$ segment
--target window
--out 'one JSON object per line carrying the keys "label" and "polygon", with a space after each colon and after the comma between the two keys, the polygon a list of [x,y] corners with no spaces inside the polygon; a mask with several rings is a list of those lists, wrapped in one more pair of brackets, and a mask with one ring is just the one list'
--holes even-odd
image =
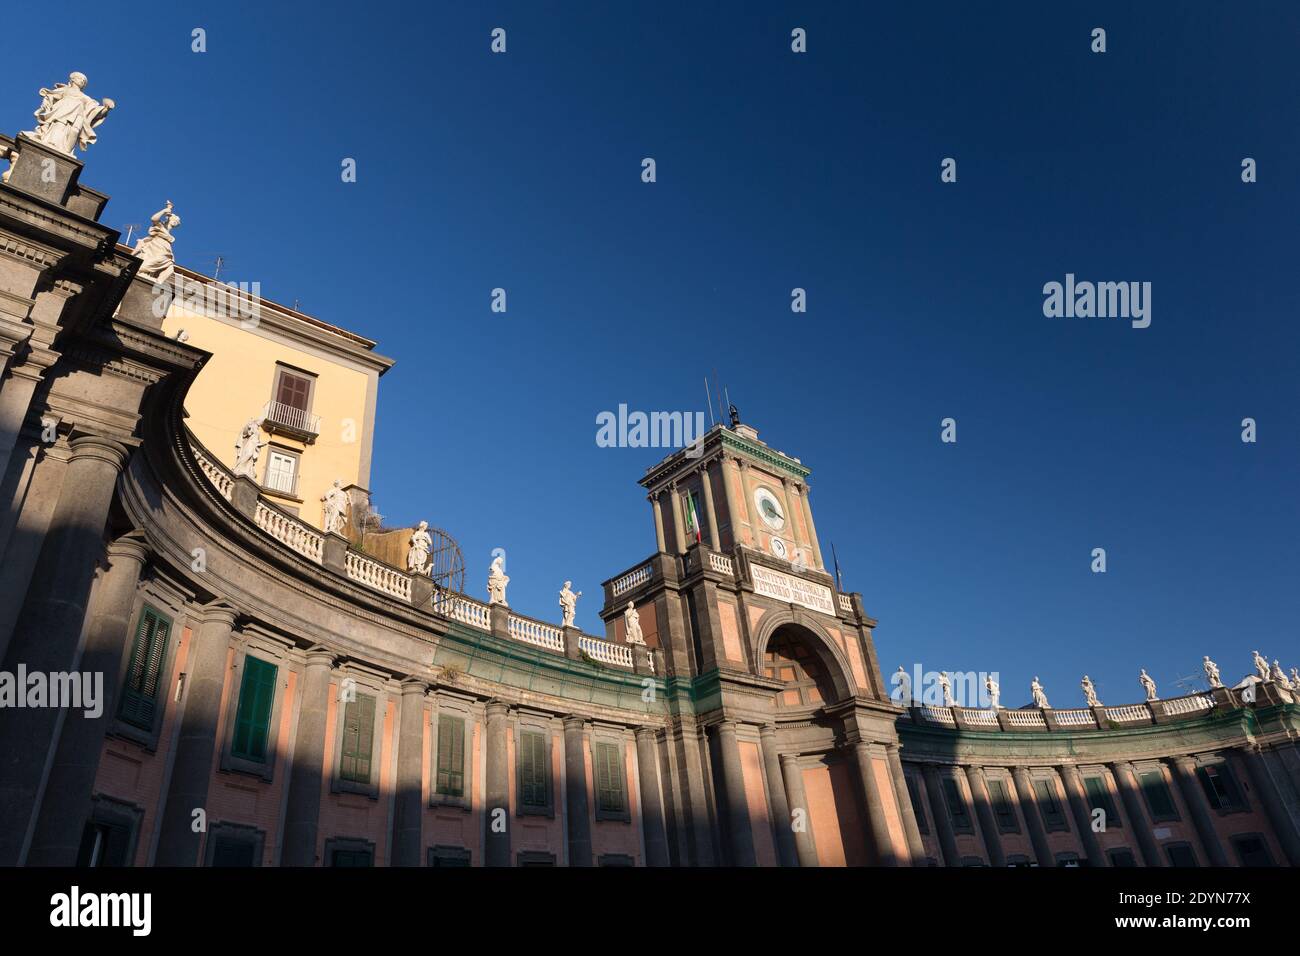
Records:
{"label": "window", "polygon": [[1101,809],[1104,814],[1103,820],[1106,829],[1112,829],[1120,827],[1120,818],[1116,810],[1105,779],[1101,777],[1084,777],[1085,794],[1090,811]]}
{"label": "window", "polygon": [[1007,856],[1006,863],[1007,867],[1021,868],[1025,868],[1037,866],[1036,862],[1030,860],[1030,858],[1021,854],[1015,854]]}
{"label": "window", "polygon": [[596,741],[593,745],[593,756],[596,790],[596,819],[628,819],[628,812],[620,745],[612,742]]}
{"label": "window", "polygon": [[1274,867],[1274,861],[1263,838],[1257,834],[1233,836],[1231,840],[1243,867]]}
{"label": "window", "polygon": [[599,857],[598,862],[598,867],[631,867],[635,866],[635,861],[630,855],[624,854],[604,854]]}
{"label": "window", "polygon": [[1018,822],[1015,811],[1004,781],[996,778],[989,778],[988,783],[992,806],[1000,833],[1019,833]]}
{"label": "window", "polygon": [[450,868],[471,867],[471,855],[469,850],[459,847],[439,845],[430,848],[428,852],[428,863],[429,867]]}
{"label": "window", "polygon": [[516,864],[520,867],[555,867],[557,858],[551,853],[540,851],[519,851]]}
{"label": "window", "polygon": [[271,448],[269,454],[266,469],[264,487],[269,490],[290,494],[295,494],[299,460],[298,456],[290,452],[276,448]]}
{"label": "window", "polygon": [[914,774],[906,774],[905,778],[918,829],[921,834],[929,835],[929,830],[923,803],[920,792],[920,785]]}
{"label": "window", "polygon": [[968,833],[973,832],[972,822],[956,780],[950,777],[945,777],[942,781],[943,792],[952,823],[953,831],[961,833]]}
{"label": "window", "polygon": [[549,734],[537,731],[520,731],[519,736],[518,772],[519,782],[519,802],[522,811],[545,812],[550,811],[549,776]]}
{"label": "window", "polygon": [[1185,843],[1167,844],[1166,851],[1171,867],[1198,867],[1196,857],[1190,845]]}
{"label": "window", "polygon": [[437,768],[436,793],[461,798],[464,794],[464,753],[465,719],[440,713],[438,720],[437,743]]}
{"label": "window", "polygon": [[373,860],[371,851],[363,849],[334,849],[330,856],[329,865],[333,867],[350,868],[363,868],[373,866]]}
{"label": "window", "polygon": [[275,402],[303,412],[309,411],[312,388],[312,378],[280,367],[275,390]]}
{"label": "window", "polygon": [[1057,867],[1077,868],[1083,865],[1077,853],[1071,852],[1062,852],[1056,854],[1055,859]]}
{"label": "window", "polygon": [[1225,812],[1245,809],[1246,805],[1240,789],[1227,763],[1218,763],[1199,766],[1196,772],[1210,806],[1216,810]]}
{"label": "window", "polygon": [[255,762],[266,762],[270,716],[274,700],[277,670],[276,666],[247,654],[244,660],[244,667],[236,715],[232,754],[236,757]]}
{"label": "window", "polygon": [[1139,782],[1152,816],[1154,822],[1177,821],[1179,817],[1162,771],[1157,769],[1138,773]]}
{"label": "window", "polygon": [[340,775],[343,780],[365,784],[370,784],[372,773],[372,753],[376,704],[375,696],[357,693],[354,700],[345,703],[342,749],[340,760]]}
{"label": "window", "polygon": [[1108,854],[1112,867],[1121,868],[1128,868],[1137,866],[1136,860],[1132,851],[1126,848],[1111,849]]}
{"label": "window", "polygon": [[971,856],[969,857],[962,857],[960,866],[964,867],[984,867],[986,864],[983,858]]}
{"label": "window", "polygon": [[206,862],[209,867],[247,867],[260,866],[264,843],[264,836],[261,830],[248,826],[225,823],[217,823],[211,827],[206,846]]}
{"label": "window", "polygon": [[139,825],[144,813],[139,807],[102,796],[97,796],[92,799],[91,815],[85,826],[75,865],[79,867],[123,867],[132,865],[135,854]]}
{"label": "window", "polygon": [[835,692],[828,675],[813,651],[799,638],[779,630],[770,640],[764,655],[764,676],[784,682],[785,687],[777,694],[777,707],[782,708],[795,708],[813,706],[835,698]]}
{"label": "window", "polygon": [[1049,831],[1061,831],[1069,829],[1065,817],[1062,806],[1057,796],[1056,788],[1053,781],[1045,779],[1034,779],[1033,785],[1039,809],[1043,817],[1045,827]]}
{"label": "window", "polygon": [[141,609],[128,664],[119,715],[124,722],[143,730],[152,731],[155,720],[158,700],[158,691],[168,638],[172,622],[147,604]]}

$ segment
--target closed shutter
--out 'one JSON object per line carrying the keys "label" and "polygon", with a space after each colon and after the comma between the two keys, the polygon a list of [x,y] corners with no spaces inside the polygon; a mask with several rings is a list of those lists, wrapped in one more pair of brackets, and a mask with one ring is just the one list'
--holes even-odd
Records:
{"label": "closed shutter", "polygon": [[547,780],[546,737],[543,733],[523,732],[520,736],[520,753],[519,766],[521,803],[526,807],[543,808],[548,805]]}
{"label": "closed shutter", "polygon": [[1105,780],[1099,777],[1086,777],[1084,783],[1090,810],[1102,809],[1105,814],[1105,824],[1108,829],[1120,826],[1120,820],[1110,796]]}
{"label": "closed shutter", "polygon": [[274,665],[251,656],[246,656],[236,716],[232,753],[238,757],[257,762],[264,762],[266,758],[270,716],[274,699],[276,677],[278,668]]}
{"label": "closed shutter", "polygon": [[1178,820],[1178,816],[1170,793],[1162,773],[1158,770],[1144,772],[1139,774],[1140,785],[1150,807],[1154,821]]}
{"label": "closed shutter", "polygon": [[464,796],[464,746],[465,722],[463,718],[440,714],[438,726],[437,757],[437,793],[457,797]]}
{"label": "closed shutter", "polygon": [[132,646],[119,715],[125,722],[145,730],[152,730],[157,707],[157,694],[171,621],[146,605],[141,612]]}
{"label": "closed shutter", "polygon": [[307,378],[282,371],[280,377],[276,400],[282,404],[303,411],[307,411],[310,394],[311,382]]}
{"label": "closed shutter", "polygon": [[618,745],[602,742],[595,745],[598,808],[602,811],[618,813],[624,811],[624,801],[622,771]]}
{"label": "closed shutter", "polygon": [[371,779],[373,738],[376,704],[375,697],[358,693],[355,700],[346,703],[345,708],[340,774],[344,780],[369,784]]}

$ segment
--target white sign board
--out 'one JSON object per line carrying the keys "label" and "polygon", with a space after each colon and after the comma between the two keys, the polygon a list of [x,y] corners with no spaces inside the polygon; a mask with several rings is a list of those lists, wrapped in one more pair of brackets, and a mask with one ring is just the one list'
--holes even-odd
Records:
{"label": "white sign board", "polygon": [[756,593],[787,603],[794,603],[830,616],[835,616],[831,588],[755,564],[750,564],[750,570]]}

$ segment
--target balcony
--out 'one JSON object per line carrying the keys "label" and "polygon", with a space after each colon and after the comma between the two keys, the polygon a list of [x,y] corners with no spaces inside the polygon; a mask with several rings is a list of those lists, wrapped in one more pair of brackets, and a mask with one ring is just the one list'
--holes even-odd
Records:
{"label": "balcony", "polygon": [[270,434],[281,434],[309,444],[313,443],[319,432],[320,418],[296,407],[275,401],[268,401],[261,412],[261,427]]}

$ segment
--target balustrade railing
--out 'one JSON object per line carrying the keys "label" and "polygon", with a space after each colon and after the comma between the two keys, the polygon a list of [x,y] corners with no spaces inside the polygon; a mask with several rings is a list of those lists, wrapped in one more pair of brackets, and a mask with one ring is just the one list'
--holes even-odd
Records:
{"label": "balustrade railing", "polygon": [[543,647],[563,653],[565,648],[563,633],[561,628],[511,614],[508,619],[508,634],[517,641]]}
{"label": "balustrade railing", "polygon": [[1163,707],[1165,715],[1174,716],[1213,708],[1213,699],[1209,695],[1197,694],[1163,701]]}
{"label": "balustrade railing", "polygon": [[1123,706],[1106,707],[1105,711],[1108,719],[1115,722],[1151,722],[1151,713],[1145,705],[1121,705]]}
{"label": "balustrade railing", "polygon": [[652,575],[652,566],[648,563],[634,569],[614,581],[611,586],[612,595],[618,596],[650,580]]}
{"label": "balustrade railing", "polygon": [[347,576],[351,579],[408,602],[411,597],[411,578],[409,574],[350,550],[346,554],[345,565]]}
{"label": "balustrade railing", "polygon": [[713,571],[730,576],[734,576],[733,564],[732,559],[728,556],[713,552],[709,552],[709,563]]}
{"label": "balustrade railing", "polygon": [[961,711],[962,720],[966,723],[975,726],[991,726],[995,727],[999,726],[995,710],[969,709],[963,708]]}
{"label": "balustrade railing", "polygon": [[259,528],[281,543],[317,563],[322,562],[323,535],[294,518],[267,505],[259,499],[255,505],[254,522]]}
{"label": "balustrade railing", "polygon": [[854,610],[851,596],[847,594],[841,593],[838,596],[838,605],[840,610],[851,613]]}
{"label": "balustrade railing", "polygon": [[1028,710],[1009,710],[1005,711],[1009,725],[1017,727],[1046,727],[1046,722],[1041,710],[1035,709]]}
{"label": "balustrade railing", "polygon": [[232,492],[234,479],[232,474],[227,471],[196,448],[194,452],[196,464],[208,480],[226,500],[230,500]]}
{"label": "balustrade railing", "polygon": [[931,722],[947,726],[955,726],[955,719],[950,708],[927,705],[923,705],[919,709],[924,718]]}
{"label": "balustrade railing", "polygon": [[1096,726],[1095,718],[1091,710],[1083,709],[1069,709],[1065,710],[1054,711],[1053,715],[1057,724],[1063,726]]}
{"label": "balustrade railing", "polygon": [[620,667],[633,668],[632,652],[630,646],[584,635],[578,638],[578,647],[594,660]]}
{"label": "balustrade railing", "polygon": [[286,427],[305,434],[315,435],[319,433],[319,416],[311,415],[305,410],[280,402],[272,400],[267,402],[262,411],[262,420],[264,424],[278,425]]}

